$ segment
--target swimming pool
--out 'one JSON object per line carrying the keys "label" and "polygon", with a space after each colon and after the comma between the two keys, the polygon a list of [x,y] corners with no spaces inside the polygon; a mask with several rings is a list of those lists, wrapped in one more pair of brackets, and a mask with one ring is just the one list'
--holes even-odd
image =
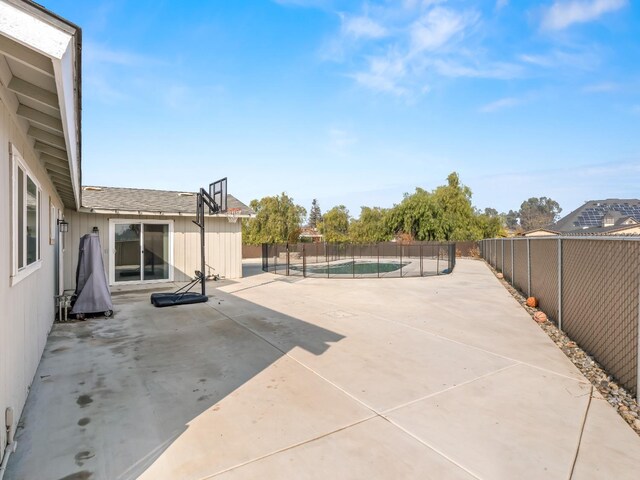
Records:
{"label": "swimming pool", "polygon": [[[318,275],[362,275],[394,272],[409,264],[391,261],[379,262],[371,262],[359,260],[351,261],[326,265],[327,264],[306,265],[306,273]],[[303,268],[302,265],[291,265],[290,269],[302,272]]]}

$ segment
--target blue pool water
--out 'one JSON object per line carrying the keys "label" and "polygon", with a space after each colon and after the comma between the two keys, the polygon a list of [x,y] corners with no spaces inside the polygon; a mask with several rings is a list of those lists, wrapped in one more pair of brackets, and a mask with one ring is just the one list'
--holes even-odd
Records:
{"label": "blue pool water", "polygon": [[[358,275],[395,272],[409,263],[391,262],[366,262],[355,260],[357,261],[328,265],[306,265],[307,274],[330,275]],[[297,265],[289,267],[293,270],[302,271],[302,265]]]}

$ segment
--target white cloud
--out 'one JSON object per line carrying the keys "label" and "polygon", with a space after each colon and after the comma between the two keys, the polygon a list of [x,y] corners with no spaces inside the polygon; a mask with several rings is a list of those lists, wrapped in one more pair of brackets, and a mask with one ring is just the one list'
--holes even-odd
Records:
{"label": "white cloud", "polygon": [[443,47],[455,37],[463,32],[468,26],[476,21],[477,17],[474,15],[457,13],[452,10],[439,7],[430,10],[411,26],[411,41],[414,52],[433,51]]}
{"label": "white cloud", "polygon": [[428,93],[431,85],[437,85],[436,77],[510,79],[522,77],[526,70],[521,64],[507,61],[499,61],[492,52],[482,46],[484,26],[479,10],[459,6],[453,2],[445,4],[446,0],[404,0],[400,2],[389,0],[381,2],[361,2],[359,11],[346,14],[338,14],[341,19],[341,27],[337,35],[326,41],[321,51],[323,60],[349,64],[351,70],[345,75],[364,88],[403,97],[410,100]]}
{"label": "white cloud", "polygon": [[565,68],[569,67],[587,71],[595,69],[600,64],[601,60],[598,48],[591,45],[589,48],[583,51],[572,51],[555,50],[542,54],[523,54],[518,56],[519,60],[525,63],[536,66],[546,68]]}
{"label": "white cloud", "polygon": [[624,7],[628,4],[627,0],[579,0],[563,1],[557,0],[551,7],[546,10],[543,16],[542,23],[543,28],[550,30],[561,30],[577,23],[584,23],[592,21],[598,18],[604,14],[618,10]]}
{"label": "white cloud", "polygon": [[479,111],[483,113],[492,113],[502,109],[509,108],[522,104],[523,100],[518,98],[512,97],[506,97],[493,102],[487,104],[479,108]]}
{"label": "white cloud", "polygon": [[527,54],[523,54],[519,56],[520,61],[542,67],[552,67],[555,63],[555,59],[548,55],[539,55]]}
{"label": "white cloud", "polygon": [[330,5],[330,0],[272,0],[277,4],[285,6],[291,6],[307,8],[326,8]]}
{"label": "white cloud", "polygon": [[601,83],[595,84],[585,86],[582,90],[585,93],[603,93],[616,91],[620,89],[620,85],[610,82],[605,82]]}
{"label": "white cloud", "polygon": [[358,140],[357,137],[347,130],[340,128],[333,127],[328,130],[329,140],[329,151],[337,155],[342,156],[346,155],[349,149],[352,145],[356,144]]}
{"label": "white cloud", "polygon": [[147,56],[132,52],[112,49],[103,45],[92,42],[85,42],[83,46],[83,58],[85,65],[92,64],[108,64],[132,67],[133,66],[139,67],[153,65],[161,65],[165,63]]}
{"label": "white cloud", "polygon": [[506,7],[509,3],[509,0],[496,0],[495,8],[498,10],[499,10]]}
{"label": "white cloud", "polygon": [[483,66],[471,65],[463,65],[454,61],[448,60],[438,59],[432,62],[433,67],[440,75],[454,78],[461,77],[476,78],[513,79],[522,76],[523,72],[520,66],[508,63],[498,62],[489,63]]}
{"label": "white cloud", "polygon": [[361,16],[357,17],[353,17],[343,18],[343,23],[342,27],[344,34],[356,38],[371,38],[373,39],[385,37],[388,33],[387,29],[371,19],[365,16]]}
{"label": "white cloud", "polygon": [[397,95],[403,95],[407,93],[406,88],[399,86],[400,82],[407,73],[406,60],[403,58],[391,56],[385,57],[373,57],[369,58],[369,65],[367,71],[359,72],[349,75],[353,78],[360,84],[372,90],[390,93]]}

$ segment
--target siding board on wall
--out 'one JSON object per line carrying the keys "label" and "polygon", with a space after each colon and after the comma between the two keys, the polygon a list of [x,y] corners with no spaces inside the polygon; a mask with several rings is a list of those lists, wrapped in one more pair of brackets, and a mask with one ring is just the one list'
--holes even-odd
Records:
{"label": "siding board on wall", "polygon": [[[2,423],[0,430],[0,450],[4,450],[6,435],[4,427],[4,411],[9,406],[14,408],[15,418],[19,418],[45,345],[48,333],[54,321],[55,247],[49,244],[49,197],[56,209],[63,209],[62,204],[46,173],[35,157],[29,142],[18,128],[4,104],[0,101],[0,291],[0,416]],[[11,287],[12,224],[11,203],[11,172],[12,164],[9,153],[9,143],[14,144],[40,185],[41,191],[40,239],[41,267],[17,284]]]}
{"label": "siding board on wall", "polygon": [[[200,270],[200,244],[199,229],[192,221],[193,217],[146,216],[116,215],[109,215],[79,212],[70,212],[65,215],[69,225],[66,241],[64,280],[65,290],[75,290],[75,275],[78,258],[78,250],[80,237],[91,232],[94,226],[98,227],[106,272],[109,276],[109,219],[130,219],[134,222],[144,222],[144,220],[165,220],[174,222],[173,252],[174,256],[174,281],[185,281],[193,278],[195,270]],[[206,264],[213,269],[207,268],[207,274],[214,273],[230,279],[242,277],[241,241],[241,222],[231,223],[225,218],[207,217],[205,243]]]}

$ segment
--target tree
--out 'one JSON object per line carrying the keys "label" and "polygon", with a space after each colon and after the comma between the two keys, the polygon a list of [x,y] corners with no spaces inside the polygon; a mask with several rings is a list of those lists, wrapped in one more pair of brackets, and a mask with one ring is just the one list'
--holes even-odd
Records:
{"label": "tree", "polygon": [[501,237],[507,236],[503,226],[503,221],[501,216],[492,216],[485,214],[478,214],[474,219],[474,224],[472,229],[473,233],[473,239],[479,239]]}
{"label": "tree", "polygon": [[356,243],[375,243],[390,240],[392,236],[391,232],[387,229],[386,218],[389,211],[378,207],[368,207],[362,206],[359,219],[355,220],[351,220],[349,227],[349,237],[351,242]]}
{"label": "tree", "polygon": [[349,240],[349,213],[347,209],[344,205],[339,205],[326,212],[322,217],[322,221],[318,226],[319,230],[324,236],[325,241],[333,243],[336,242],[345,242]]}
{"label": "tree", "polygon": [[541,198],[532,197],[522,203],[519,212],[520,224],[525,231],[533,230],[539,228],[547,227],[556,221],[559,215],[562,210],[557,202],[547,197],[539,197]]}
{"label": "tree", "polygon": [[403,201],[397,205],[388,213],[386,221],[388,231],[397,235],[402,234],[417,240],[453,241],[474,240],[495,236],[502,233],[502,220],[495,209],[488,209],[483,213],[478,212],[471,204],[472,191],[461,183],[457,172],[452,172],[447,178],[447,184],[436,188],[432,193],[418,187],[412,195],[405,194]]}
{"label": "tree", "polygon": [[306,216],[306,209],[294,203],[293,199],[283,193],[279,196],[264,197],[260,200],[252,200],[249,205],[257,213],[254,218],[243,221],[243,235],[244,243],[249,244],[297,242],[302,224]]}
{"label": "tree", "polygon": [[471,201],[472,192],[468,187],[460,183],[459,175],[453,171],[447,178],[447,185],[438,187],[434,192],[434,196],[437,204],[440,215],[440,239],[445,241],[474,239],[480,235],[477,229],[477,225],[474,221],[475,213]]}
{"label": "tree", "polygon": [[432,194],[418,186],[413,194],[404,193],[404,198],[401,203],[394,206],[386,217],[386,226],[387,231],[394,235],[405,234],[416,240],[437,240],[439,235],[437,206]]}
{"label": "tree", "polygon": [[322,216],[320,208],[317,199],[313,198],[311,207],[308,221],[308,226],[313,228],[317,228],[318,223],[322,221]]}
{"label": "tree", "polygon": [[502,214],[505,220],[505,224],[507,228],[515,230],[519,227],[519,222],[518,224],[519,216],[519,212],[513,211],[514,210],[509,210],[509,212],[505,214]]}
{"label": "tree", "polygon": [[489,207],[484,209],[484,213],[483,214],[489,217],[495,217],[499,216],[499,214],[497,210],[493,208]]}

